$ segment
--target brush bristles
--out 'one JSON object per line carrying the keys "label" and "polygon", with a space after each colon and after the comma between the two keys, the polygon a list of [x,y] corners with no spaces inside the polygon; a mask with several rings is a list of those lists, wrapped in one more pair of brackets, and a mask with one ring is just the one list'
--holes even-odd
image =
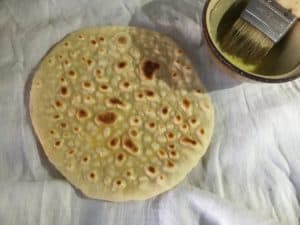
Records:
{"label": "brush bristles", "polygon": [[223,51],[240,58],[246,63],[253,64],[259,64],[261,61],[268,53],[274,45],[274,42],[263,33],[259,30],[243,19],[239,18],[234,24],[230,30],[223,37],[221,41],[221,47]]}

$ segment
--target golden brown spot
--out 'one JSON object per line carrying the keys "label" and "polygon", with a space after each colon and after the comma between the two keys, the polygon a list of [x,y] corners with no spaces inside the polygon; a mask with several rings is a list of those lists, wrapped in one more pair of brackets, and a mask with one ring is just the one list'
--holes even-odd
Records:
{"label": "golden brown spot", "polygon": [[191,104],[189,100],[185,98],[182,100],[183,105],[186,109],[190,107]]}
{"label": "golden brown spot", "polygon": [[55,132],[53,130],[50,130],[49,132],[52,136]]}
{"label": "golden brown spot", "polygon": [[123,36],[122,36],[118,38],[118,42],[121,44],[126,44],[127,42],[127,38]]}
{"label": "golden brown spot", "polygon": [[83,156],[81,160],[81,161],[83,164],[87,164],[90,160],[90,157],[88,156]]}
{"label": "golden brown spot", "polygon": [[201,89],[197,89],[196,92],[200,94],[203,93]]}
{"label": "golden brown spot", "polygon": [[62,77],[60,78],[61,82],[65,82],[65,79]]}
{"label": "golden brown spot", "polygon": [[82,109],[82,110],[79,111],[79,116],[82,117],[87,117],[87,112],[86,111]]}
{"label": "golden brown spot", "polygon": [[170,144],[169,143],[168,148],[173,150],[174,148],[175,150],[175,145],[174,144]]}
{"label": "golden brown spot", "polygon": [[97,42],[94,40],[89,41],[92,43],[90,44],[96,45]]}
{"label": "golden brown spot", "polygon": [[149,125],[150,128],[155,128],[155,123],[154,122],[150,122]]}
{"label": "golden brown spot", "polygon": [[94,172],[91,172],[89,175],[91,179],[94,179],[96,176]]}
{"label": "golden brown spot", "polygon": [[129,171],[127,171],[126,174],[129,178],[131,176],[131,172]]}
{"label": "golden brown spot", "polygon": [[179,56],[180,55],[184,53],[183,52],[181,49],[177,49],[176,52]]}
{"label": "golden brown spot", "polygon": [[100,36],[99,39],[102,43],[104,40],[105,40],[103,36]]}
{"label": "golden brown spot", "polygon": [[196,118],[192,118],[191,121],[192,124],[196,124],[197,123],[197,119]]}
{"label": "golden brown spot", "polygon": [[151,90],[145,90],[146,95],[149,97],[153,97],[154,96],[154,92]]}
{"label": "golden brown spot", "polygon": [[175,72],[174,72],[171,74],[173,78],[175,78],[179,75]]}
{"label": "golden brown spot", "polygon": [[170,154],[174,157],[178,156],[177,155],[177,152],[175,151],[171,151]]}
{"label": "golden brown spot", "polygon": [[110,147],[114,148],[118,146],[119,144],[119,138],[115,137],[116,138],[111,139],[109,143]]}
{"label": "golden brown spot", "polygon": [[162,110],[162,112],[164,115],[168,114],[168,110],[169,112],[168,107],[164,107]]}
{"label": "golden brown spot", "polygon": [[79,109],[77,112],[77,117],[80,119],[85,119],[89,116],[88,111],[87,111],[84,109]]}
{"label": "golden brown spot", "polygon": [[83,86],[87,88],[91,87],[91,83],[88,81],[84,81],[83,84]]}
{"label": "golden brown spot", "polygon": [[160,69],[160,65],[158,63],[148,60],[144,62],[142,66],[142,70],[144,75],[147,79],[152,80],[154,75],[155,71]]}
{"label": "golden brown spot", "polygon": [[69,65],[69,61],[67,60],[65,60],[64,63],[65,65]]}
{"label": "golden brown spot", "polygon": [[88,59],[87,62],[88,65],[91,65],[92,64],[92,60],[90,59]]}
{"label": "golden brown spot", "polygon": [[114,182],[113,186],[113,190],[114,188],[121,189],[125,188],[126,184],[124,180],[122,179],[116,179]]}
{"label": "golden brown spot", "polygon": [[68,74],[70,77],[74,77],[75,76],[75,72],[72,70],[71,69],[68,73]]}
{"label": "golden brown spot", "polygon": [[134,145],[134,141],[133,143],[130,139],[127,139],[124,143],[124,145],[128,148],[132,150],[132,152],[137,152],[137,148],[135,144]]}
{"label": "golden brown spot", "polygon": [[63,123],[60,124],[61,128],[66,128],[67,126],[67,124],[63,122]]}
{"label": "golden brown spot", "polygon": [[59,59],[62,59],[64,57],[62,55],[58,55]]}
{"label": "golden brown spot", "polygon": [[61,141],[57,140],[57,142],[56,140],[54,144],[55,146],[56,147],[60,147],[61,145]]}
{"label": "golden brown spot", "polygon": [[119,161],[123,161],[125,157],[123,153],[119,153],[117,156],[117,160]]}
{"label": "golden brown spot", "polygon": [[96,122],[100,123],[99,122],[106,124],[110,124],[114,123],[117,119],[117,115],[113,112],[105,112],[96,116]]}
{"label": "golden brown spot", "polygon": [[70,45],[68,44],[70,43],[66,42],[65,41],[64,46],[68,47]]}
{"label": "golden brown spot", "polygon": [[57,100],[55,102],[55,106],[58,108],[62,107],[63,103],[61,101]]}
{"label": "golden brown spot", "polygon": [[201,127],[200,132],[203,136],[205,134],[205,130],[202,128]]}
{"label": "golden brown spot", "polygon": [[180,115],[176,115],[176,119],[179,123],[181,120],[182,119]]}
{"label": "golden brown spot", "polygon": [[165,152],[163,150],[159,150],[159,154],[162,156],[165,156]]}
{"label": "golden brown spot", "polygon": [[118,63],[118,68],[122,68],[126,67],[127,63],[124,61],[122,61]]}
{"label": "golden brown spot", "polygon": [[185,66],[186,71],[187,70],[191,70],[192,69],[191,66]]}
{"label": "golden brown spot", "polygon": [[131,126],[138,126],[142,125],[140,117],[136,116],[132,116],[132,118],[131,116],[129,121]]}
{"label": "golden brown spot", "polygon": [[169,132],[167,135],[169,139],[172,139],[176,136],[171,132]]}
{"label": "golden brown spot", "polygon": [[97,81],[101,80],[102,76],[102,71],[99,69],[98,68],[95,72],[95,76]]}
{"label": "golden brown spot", "polygon": [[123,106],[124,106],[124,103],[119,99],[115,97],[114,98],[110,98],[109,101],[112,105]]}
{"label": "golden brown spot", "polygon": [[66,86],[62,86],[60,89],[60,91],[61,95],[66,96],[68,95],[68,88]]}
{"label": "golden brown spot", "polygon": [[170,159],[178,159],[179,157],[179,155],[177,151],[173,150],[169,152],[168,155]]}
{"label": "golden brown spot", "polygon": [[193,146],[197,146],[197,141],[194,140],[188,137],[183,137],[181,140],[182,143],[185,144],[192,145]]}
{"label": "golden brown spot", "polygon": [[180,64],[180,60],[178,59],[177,59],[174,61],[178,64]]}
{"label": "golden brown spot", "polygon": [[106,91],[108,88],[108,86],[104,84],[100,86],[100,89],[104,91]]}
{"label": "golden brown spot", "polygon": [[78,38],[81,39],[84,37],[82,35],[78,35]]}
{"label": "golden brown spot", "polygon": [[139,93],[138,96],[141,100],[142,99],[144,95],[141,93]]}
{"label": "golden brown spot", "polygon": [[148,169],[149,172],[153,174],[156,172],[155,168],[153,166],[149,166]]}
{"label": "golden brown spot", "polygon": [[131,85],[130,84],[128,81],[125,81],[123,84],[124,87],[127,88]]}
{"label": "golden brown spot", "polygon": [[165,151],[163,150],[159,150],[157,153],[159,158],[162,159],[167,158],[167,155]]}
{"label": "golden brown spot", "polygon": [[69,156],[70,155],[74,155],[75,151],[72,149],[68,151]]}
{"label": "golden brown spot", "polygon": [[77,133],[78,133],[80,129],[78,127],[74,127],[74,132]]}
{"label": "golden brown spot", "polygon": [[54,114],[53,117],[53,119],[57,119],[56,120],[60,119],[60,115],[58,114]]}
{"label": "golden brown spot", "polygon": [[124,138],[123,141],[123,146],[129,153],[136,154],[138,151],[139,150],[137,146],[131,139],[127,137],[128,138]]}
{"label": "golden brown spot", "polygon": [[135,130],[131,130],[130,132],[131,136],[136,137],[138,134],[139,133]]}
{"label": "golden brown spot", "polygon": [[166,164],[168,168],[173,168],[175,165],[172,161],[168,160]]}

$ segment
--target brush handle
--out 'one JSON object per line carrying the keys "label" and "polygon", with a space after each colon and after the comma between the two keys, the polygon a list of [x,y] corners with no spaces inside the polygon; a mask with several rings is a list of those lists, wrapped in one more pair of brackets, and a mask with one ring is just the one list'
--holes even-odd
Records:
{"label": "brush handle", "polygon": [[296,17],[300,18],[300,0],[276,0],[280,5],[289,10],[291,10],[291,11]]}

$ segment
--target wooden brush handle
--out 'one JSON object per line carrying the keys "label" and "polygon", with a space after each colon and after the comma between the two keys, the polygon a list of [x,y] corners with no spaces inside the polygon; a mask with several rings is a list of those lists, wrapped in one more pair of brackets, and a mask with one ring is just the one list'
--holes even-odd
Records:
{"label": "wooden brush handle", "polygon": [[285,8],[291,10],[292,13],[299,18],[300,18],[300,0],[276,0],[277,2]]}

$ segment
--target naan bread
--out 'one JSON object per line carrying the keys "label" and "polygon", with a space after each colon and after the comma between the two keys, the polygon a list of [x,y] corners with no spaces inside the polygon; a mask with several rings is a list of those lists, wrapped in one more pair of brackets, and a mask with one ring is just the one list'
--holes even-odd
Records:
{"label": "naan bread", "polygon": [[140,28],[112,26],[108,27],[83,29],[70,34],[53,48],[42,61],[33,79],[30,100],[30,110],[33,126],[48,158],[63,175],[86,195],[92,198],[114,201],[143,200],[164,192],[178,184],[197,163],[207,149],[212,135],[214,118],[213,109],[209,96],[205,92],[189,60],[181,49],[169,38],[159,33]]}

